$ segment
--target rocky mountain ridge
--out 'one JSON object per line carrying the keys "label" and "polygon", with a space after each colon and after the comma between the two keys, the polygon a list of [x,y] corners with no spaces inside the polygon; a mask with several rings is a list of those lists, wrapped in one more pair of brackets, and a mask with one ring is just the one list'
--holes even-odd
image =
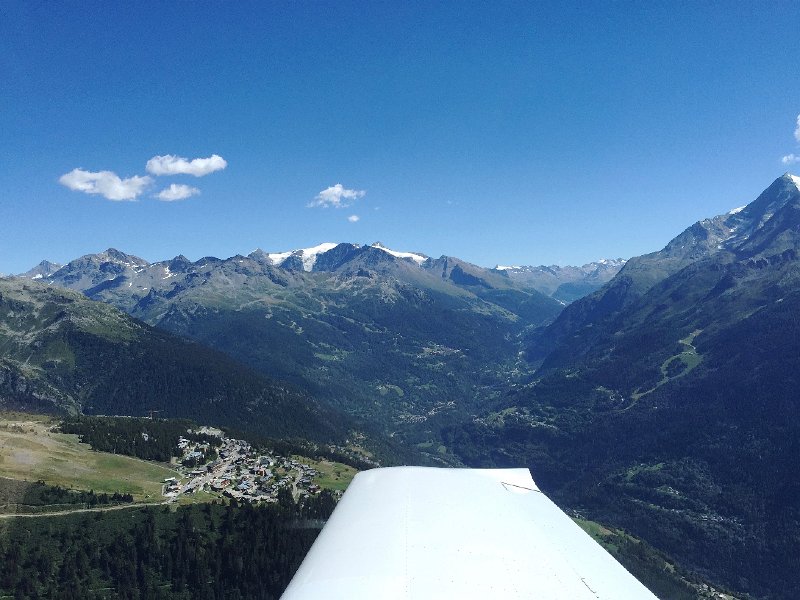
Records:
{"label": "rocky mountain ridge", "polygon": [[[279,268],[292,272],[333,272],[359,257],[374,265],[380,263],[381,252],[416,265],[422,270],[437,270],[444,260],[457,261],[479,279],[499,275],[509,278],[513,286],[535,290],[566,304],[593,291],[612,278],[625,263],[625,259],[603,259],[580,266],[498,266],[492,269],[485,269],[445,255],[436,260],[421,253],[396,251],[378,242],[368,245],[326,242],[313,247],[281,252],[268,252],[259,248],[244,256],[236,256],[226,260],[250,259],[260,264]],[[129,283],[135,275],[154,266],[164,266],[167,278],[179,272],[221,260],[214,257],[206,257],[194,262],[181,255],[169,260],[152,263],[112,248],[100,253],[86,255],[67,264],[67,272],[58,274],[53,280],[70,288],[83,289],[124,276]],[[66,267],[45,260],[29,271],[18,276],[30,278],[51,278],[59,270]],[[93,269],[97,271],[89,281],[80,279]],[[503,280],[494,279],[494,285]]]}
{"label": "rocky mountain ridge", "polygon": [[53,263],[47,260],[42,260],[39,264],[24,273],[17,275],[20,277],[32,279],[40,279],[48,277],[63,267],[63,265],[57,263]]}
{"label": "rocky mountain ridge", "polygon": [[[800,246],[797,224],[798,203],[800,199],[800,179],[787,172],[771,184],[756,200],[742,208],[695,223],[667,244],[662,250],[628,260],[619,272],[605,287],[567,307],[551,325],[535,334],[528,344],[531,359],[538,360],[548,357],[550,365],[556,361],[551,353],[564,341],[577,337],[597,338],[606,325],[613,328],[618,326],[617,319],[620,314],[636,304],[648,293],[656,294],[671,278],[688,268],[683,277],[690,277],[700,268],[704,274],[708,268],[720,273],[733,269],[783,260],[794,255]],[[562,352],[579,360],[588,344],[580,340]],[[675,298],[661,300],[673,306]],[[671,280],[672,285],[678,284],[679,278]],[[720,278],[719,285],[724,286],[726,282]],[[650,305],[651,301],[643,301],[642,305]]]}

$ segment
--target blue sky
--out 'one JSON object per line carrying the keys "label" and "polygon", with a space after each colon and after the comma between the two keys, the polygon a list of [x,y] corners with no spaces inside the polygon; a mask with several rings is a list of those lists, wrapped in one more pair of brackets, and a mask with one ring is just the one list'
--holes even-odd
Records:
{"label": "blue sky", "polygon": [[[784,165],[780,157],[800,154],[800,141],[794,134],[800,109],[800,6],[795,2],[499,2],[127,3],[42,3],[5,1],[0,12],[0,273],[20,273],[44,258],[61,262],[112,246],[152,261],[184,254],[193,259],[208,255],[225,257],[257,248],[280,251],[331,241],[381,242],[395,249],[456,256],[480,264],[580,264],[602,257],[626,257],[656,250],[691,223],[748,202],[785,171],[800,172],[800,164]],[[172,185],[170,198],[193,193],[183,200],[163,201],[157,195]]]}

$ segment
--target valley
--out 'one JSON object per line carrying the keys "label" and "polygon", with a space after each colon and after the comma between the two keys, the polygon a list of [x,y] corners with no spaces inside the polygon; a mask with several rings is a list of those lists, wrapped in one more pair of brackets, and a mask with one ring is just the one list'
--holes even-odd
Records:
{"label": "valley", "polygon": [[[0,600],[279,600],[322,530],[348,542],[323,551],[334,559],[322,582],[314,553],[291,586],[298,599],[372,600],[375,596],[517,600],[653,600],[581,533],[580,527],[660,600],[798,600],[800,588],[800,94],[797,2],[144,2],[52,2],[11,0],[0,7]],[[369,480],[380,493],[348,515]]]}
{"label": "valley", "polygon": [[[521,332],[552,319],[564,305],[531,287],[515,282],[503,271],[484,269],[447,256],[436,259],[390,250],[380,245],[364,246],[342,243],[283,253],[254,252],[225,259],[207,257],[193,263],[182,257],[153,264],[116,250],[82,257],[45,277],[38,277],[37,283],[69,288],[116,307],[163,330],[192,339],[224,353],[265,376],[301,387],[315,398],[375,427],[405,448],[437,443],[441,423],[462,419],[530,370],[519,357]],[[459,458],[447,452],[430,455],[430,460],[459,464]]]}

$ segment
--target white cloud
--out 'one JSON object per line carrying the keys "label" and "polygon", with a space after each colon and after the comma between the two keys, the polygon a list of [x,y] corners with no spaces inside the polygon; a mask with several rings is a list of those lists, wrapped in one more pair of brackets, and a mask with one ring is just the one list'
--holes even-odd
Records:
{"label": "white cloud", "polygon": [[337,184],[322,190],[308,206],[311,207],[328,207],[343,208],[349,206],[352,202],[365,196],[366,191],[362,190],[357,190],[344,188],[339,182]]}
{"label": "white cloud", "polygon": [[197,188],[182,184],[176,184],[172,183],[169,187],[162,190],[157,196],[157,198],[163,201],[175,201],[185,199],[200,194],[200,190]]}
{"label": "white cloud", "polygon": [[145,176],[138,176],[122,179],[112,171],[106,171],[92,172],[77,168],[59,178],[59,183],[75,191],[79,191],[89,194],[98,194],[112,201],[129,201],[134,200],[144,192],[145,188],[152,183],[152,178]]}
{"label": "white cloud", "polygon": [[[781,162],[785,165],[800,163],[800,155],[796,155],[792,153],[782,157]],[[796,128],[794,132],[794,136],[797,141],[800,142],[800,114],[798,114],[796,121]]]}
{"label": "white cloud", "polygon": [[357,215],[352,215],[348,217],[348,221],[352,223],[358,222],[360,219],[361,218]]}
{"label": "white cloud", "polygon": [[146,171],[156,176],[186,174],[201,177],[216,171],[227,168],[227,162],[219,155],[214,154],[210,157],[206,158],[196,158],[191,160],[173,155],[154,156],[146,163]]}

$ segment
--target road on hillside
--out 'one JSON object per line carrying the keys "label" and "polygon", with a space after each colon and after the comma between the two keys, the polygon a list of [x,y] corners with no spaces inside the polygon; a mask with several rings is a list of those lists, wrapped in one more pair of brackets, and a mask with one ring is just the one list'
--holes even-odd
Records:
{"label": "road on hillside", "polygon": [[0,519],[19,518],[27,518],[48,517],[80,513],[97,512],[130,509],[148,506],[162,506],[169,502],[153,502],[151,503],[137,503],[111,506],[107,507],[85,508],[55,512],[39,513],[18,513],[0,514]]}

